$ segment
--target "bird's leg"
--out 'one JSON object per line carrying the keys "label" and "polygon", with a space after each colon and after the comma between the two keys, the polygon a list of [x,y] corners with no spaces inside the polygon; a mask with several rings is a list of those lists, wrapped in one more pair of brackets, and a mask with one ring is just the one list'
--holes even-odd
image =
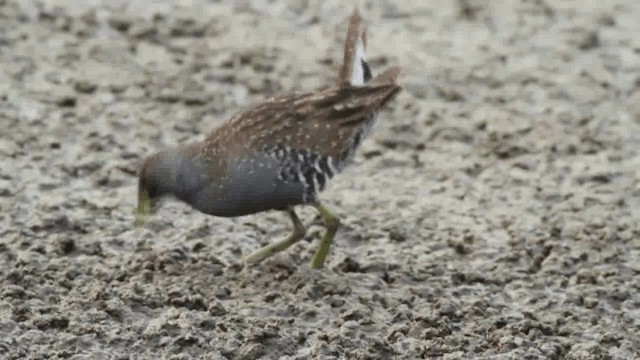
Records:
{"label": "bird's leg", "polygon": [[318,269],[322,267],[329,251],[329,249],[338,229],[340,222],[339,218],[329,210],[319,203],[314,205],[325,223],[326,231],[322,237],[321,241],[314,255],[310,264],[311,268]]}
{"label": "bird's leg", "polygon": [[293,231],[288,237],[284,239],[259,249],[245,257],[244,261],[248,263],[256,263],[265,259],[289,247],[304,238],[306,231],[304,226],[292,208],[287,208],[287,212],[292,220],[293,226]]}

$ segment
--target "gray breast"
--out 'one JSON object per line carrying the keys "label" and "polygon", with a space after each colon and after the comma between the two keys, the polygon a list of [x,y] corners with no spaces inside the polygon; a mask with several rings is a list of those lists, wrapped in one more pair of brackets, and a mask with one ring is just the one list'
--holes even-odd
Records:
{"label": "gray breast", "polygon": [[202,212],[218,216],[240,216],[268,210],[282,210],[289,206],[311,203],[316,202],[318,193],[324,189],[329,179],[337,173],[336,164],[332,158],[303,150],[293,149],[282,145],[266,147],[262,151],[230,164],[226,173],[226,177],[217,182],[213,182],[200,193],[191,203]]}
{"label": "gray breast", "polygon": [[246,215],[274,209],[284,209],[288,206],[293,206],[303,203],[304,193],[304,188],[302,184],[293,182],[286,182],[279,179],[282,165],[277,159],[267,154],[259,153],[231,163],[226,170],[226,176],[220,178],[202,190],[197,196],[192,203],[197,209],[205,213],[217,216],[229,217]]}

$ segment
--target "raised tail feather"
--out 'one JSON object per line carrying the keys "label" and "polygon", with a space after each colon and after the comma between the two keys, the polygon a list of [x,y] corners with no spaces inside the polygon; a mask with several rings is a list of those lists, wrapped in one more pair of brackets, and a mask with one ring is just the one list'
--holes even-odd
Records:
{"label": "raised tail feather", "polygon": [[352,86],[360,86],[372,78],[371,72],[366,59],[367,33],[366,28],[361,26],[362,20],[357,9],[354,10],[350,18],[344,48],[344,53],[343,62],[340,70],[337,84],[339,87]]}
{"label": "raised tail feather", "polygon": [[365,83],[374,85],[395,84],[400,73],[401,68],[397,66],[388,69],[372,79],[372,73],[369,65],[366,59],[367,35],[367,27],[362,25],[362,19],[357,9],[354,9],[350,18],[344,46],[344,56],[337,83],[338,87],[357,86],[363,86]]}

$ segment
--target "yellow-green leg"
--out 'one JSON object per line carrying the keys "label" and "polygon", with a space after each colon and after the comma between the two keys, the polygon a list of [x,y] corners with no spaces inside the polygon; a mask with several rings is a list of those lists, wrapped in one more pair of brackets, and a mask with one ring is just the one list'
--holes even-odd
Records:
{"label": "yellow-green leg", "polygon": [[288,237],[284,239],[259,249],[245,257],[244,261],[248,263],[257,263],[275,254],[276,253],[286,249],[297,242],[304,238],[306,231],[304,226],[293,209],[288,207],[287,211],[293,223],[293,231]]}
{"label": "yellow-green leg", "polygon": [[329,210],[319,203],[314,205],[325,223],[326,231],[322,238],[320,243],[310,263],[311,268],[318,269],[322,267],[328,254],[329,250],[340,224],[339,218]]}

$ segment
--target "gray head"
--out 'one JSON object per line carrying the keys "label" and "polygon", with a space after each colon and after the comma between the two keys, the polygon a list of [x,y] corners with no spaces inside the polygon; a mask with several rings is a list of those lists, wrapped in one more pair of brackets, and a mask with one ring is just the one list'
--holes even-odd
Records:
{"label": "gray head", "polygon": [[183,149],[174,149],[161,152],[150,156],[145,159],[143,163],[139,174],[137,220],[139,224],[143,216],[152,214],[157,208],[160,200],[166,197],[174,197],[185,202],[189,203],[195,193],[197,193],[204,185],[204,179],[202,171],[200,167],[196,165],[193,155],[190,151]]}

